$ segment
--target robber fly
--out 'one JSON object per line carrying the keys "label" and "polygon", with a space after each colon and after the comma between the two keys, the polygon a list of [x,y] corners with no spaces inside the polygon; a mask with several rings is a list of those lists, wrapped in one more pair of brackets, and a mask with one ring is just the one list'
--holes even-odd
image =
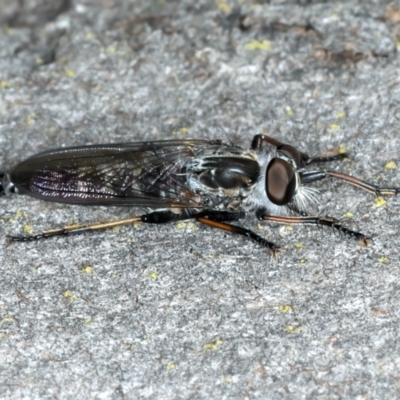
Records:
{"label": "robber fly", "polygon": [[338,154],[331,157],[311,157],[292,146],[264,135],[256,135],[252,141],[251,148],[247,150],[218,140],[172,140],[74,147],[52,150],[37,154],[18,164],[9,174],[3,173],[1,177],[0,193],[7,194],[13,192],[28,195],[48,201],[86,205],[104,205],[146,207],[149,211],[145,214],[117,221],[84,225],[73,225],[32,236],[9,236],[10,242],[38,240],[55,236],[98,230],[136,222],[159,224],[174,221],[193,219],[206,225],[246,236],[270,250],[274,256],[281,248],[251,231],[230,223],[243,218],[248,212],[253,212],[259,220],[291,224],[308,224],[330,227],[358,240],[364,247],[372,240],[368,237],[341,225],[333,218],[309,216],[306,211],[307,203],[315,201],[316,191],[309,184],[329,177],[338,179],[377,195],[396,195],[400,193],[400,188],[383,188],[342,173],[330,170],[309,170],[310,165],[340,160],[345,154]]}

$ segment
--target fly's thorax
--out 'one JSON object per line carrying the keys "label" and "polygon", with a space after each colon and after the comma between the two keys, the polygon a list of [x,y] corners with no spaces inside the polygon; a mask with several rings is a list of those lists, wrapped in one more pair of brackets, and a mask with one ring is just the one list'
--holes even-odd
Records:
{"label": "fly's thorax", "polygon": [[[241,199],[245,198],[251,193],[258,181],[260,172],[260,168],[257,156],[254,151],[240,149],[235,147],[219,146],[215,148],[207,148],[198,154],[185,165],[189,188],[200,195],[213,199],[215,206],[218,202],[224,204]],[[220,197],[221,201],[216,200]]]}

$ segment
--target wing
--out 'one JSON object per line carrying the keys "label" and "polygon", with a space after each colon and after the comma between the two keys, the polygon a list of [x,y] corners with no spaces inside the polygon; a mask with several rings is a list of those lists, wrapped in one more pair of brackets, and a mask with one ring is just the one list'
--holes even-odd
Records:
{"label": "wing", "polygon": [[11,180],[19,192],[49,201],[90,205],[124,205],[156,207],[177,207],[181,208],[202,207],[202,197],[187,188],[184,166],[199,150],[216,142],[201,140],[173,140],[171,141],[160,141],[74,147],[43,152],[28,159],[17,165],[10,174]]}

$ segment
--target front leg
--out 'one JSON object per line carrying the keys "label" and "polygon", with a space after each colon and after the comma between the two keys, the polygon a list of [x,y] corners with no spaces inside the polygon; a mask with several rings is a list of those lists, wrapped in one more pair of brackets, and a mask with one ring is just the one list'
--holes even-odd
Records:
{"label": "front leg", "polygon": [[269,144],[275,147],[279,150],[285,151],[289,150],[290,153],[295,154],[298,161],[298,167],[303,167],[307,166],[311,164],[332,162],[333,161],[338,161],[348,157],[346,153],[338,153],[332,156],[322,157],[324,156],[311,157],[306,153],[302,152],[298,150],[294,147],[290,145],[285,144],[273,138],[266,135],[258,134],[253,137],[251,148],[256,151],[261,149],[264,142]]}
{"label": "front leg", "polygon": [[321,171],[312,171],[304,172],[300,173],[300,179],[303,184],[307,184],[321,180],[330,177],[335,179],[342,180],[354,186],[371,193],[377,196],[388,195],[396,196],[396,195],[400,194],[400,188],[392,187],[381,187],[373,183],[367,182],[353,176],[349,175],[339,172],[333,171],[323,170]]}
{"label": "front leg", "polygon": [[251,148],[253,150],[259,150],[261,149],[264,142],[268,143],[273,146],[278,147],[284,144],[273,138],[266,135],[258,134],[253,137]]}
{"label": "front leg", "polygon": [[310,158],[307,154],[300,151],[292,145],[285,144],[279,141],[268,136],[259,134],[254,136],[251,147],[253,151],[260,151],[264,142],[276,147],[278,153],[280,153],[286,157],[288,157],[293,160],[298,168],[302,168],[306,166]]}

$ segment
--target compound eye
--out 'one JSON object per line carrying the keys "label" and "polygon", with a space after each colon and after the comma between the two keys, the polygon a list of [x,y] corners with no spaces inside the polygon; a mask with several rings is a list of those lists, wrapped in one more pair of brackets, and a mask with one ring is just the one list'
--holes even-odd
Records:
{"label": "compound eye", "polygon": [[277,158],[273,158],[269,164],[266,173],[266,192],[270,201],[275,204],[281,206],[288,204],[292,199],[296,191],[296,177],[292,166],[287,161]]}
{"label": "compound eye", "polygon": [[301,154],[297,149],[290,145],[284,144],[280,146],[277,149],[295,162],[296,166],[301,166],[303,162]]}

